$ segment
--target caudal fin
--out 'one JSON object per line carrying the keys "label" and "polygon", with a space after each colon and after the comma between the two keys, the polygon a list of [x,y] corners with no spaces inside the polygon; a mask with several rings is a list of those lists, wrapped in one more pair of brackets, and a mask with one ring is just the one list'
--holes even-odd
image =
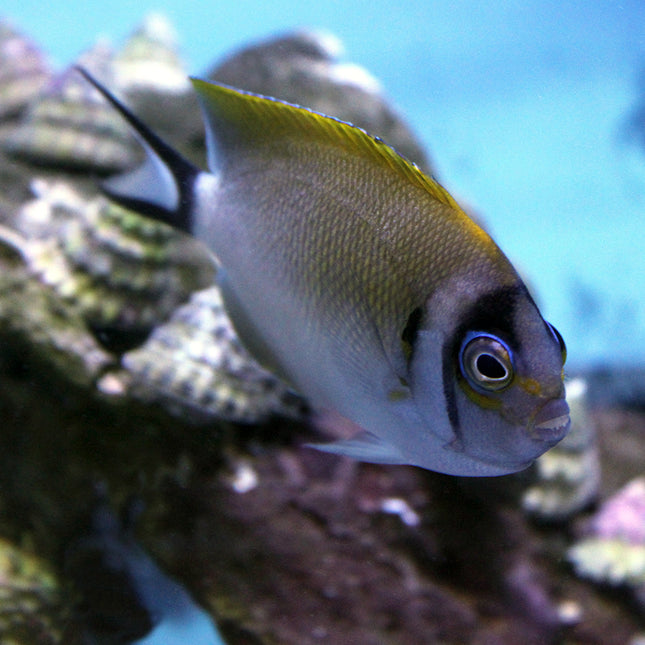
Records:
{"label": "caudal fin", "polygon": [[77,69],[89,83],[93,85],[130,125],[145,151],[146,157],[145,162],[137,169],[109,179],[101,185],[107,195],[124,206],[188,233],[192,232],[192,214],[194,203],[194,183],[201,170],[187,160],[156,134],[84,68],[78,66]]}

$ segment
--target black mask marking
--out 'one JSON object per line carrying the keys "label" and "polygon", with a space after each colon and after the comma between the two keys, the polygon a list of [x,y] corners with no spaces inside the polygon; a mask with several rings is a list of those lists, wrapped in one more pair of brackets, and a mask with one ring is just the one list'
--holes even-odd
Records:
{"label": "black mask marking", "polygon": [[421,325],[422,317],[422,311],[421,307],[416,307],[411,313],[408,318],[406,325],[401,334],[402,348],[406,359],[409,363],[413,357],[415,344],[419,329]]}
{"label": "black mask marking", "polygon": [[456,398],[455,384],[459,371],[455,367],[458,363],[458,353],[463,337],[467,331],[478,330],[490,332],[503,338],[517,352],[520,348],[520,341],[515,333],[514,326],[515,312],[519,298],[527,298],[533,302],[526,288],[522,283],[517,284],[486,293],[476,300],[466,312],[461,323],[457,328],[451,338],[446,341],[442,350],[442,359],[443,391],[446,404],[446,410],[455,435],[459,440],[461,433]]}

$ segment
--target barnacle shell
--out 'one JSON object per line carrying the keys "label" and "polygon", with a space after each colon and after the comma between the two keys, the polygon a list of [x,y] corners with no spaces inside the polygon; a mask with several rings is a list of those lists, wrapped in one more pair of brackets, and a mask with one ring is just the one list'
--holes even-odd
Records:
{"label": "barnacle shell", "polygon": [[153,325],[164,319],[193,291],[213,283],[214,267],[210,254],[198,242],[168,227],[119,206],[102,197],[87,199],[63,182],[49,184],[42,182],[37,187],[41,195],[24,207],[19,218],[21,228],[39,233],[41,239],[33,239],[27,250],[31,271],[43,282],[53,287],[69,306],[79,311],[90,327],[96,330],[148,331]]}
{"label": "barnacle shell", "polygon": [[239,422],[257,422],[273,414],[292,416],[302,414],[303,402],[291,392],[284,383],[258,365],[240,343],[224,308],[219,288],[212,287],[192,295],[190,301],[175,312],[167,323],[156,327],[144,345],[125,354],[122,362],[130,377],[130,394],[143,400],[160,404],[170,411],[196,422],[204,422],[216,418]]}
{"label": "barnacle shell", "polygon": [[541,520],[548,521],[563,521],[584,509],[596,498],[600,485],[600,464],[595,426],[587,408],[586,395],[586,382],[578,377],[566,383],[567,399],[570,407],[571,427],[569,434],[556,446],[537,459],[535,466],[537,481],[525,491],[522,501],[523,507],[528,513]]}
{"label": "barnacle shell", "polygon": [[114,79],[117,87],[123,92],[153,90],[158,92],[179,93],[189,91],[190,86],[185,69],[178,52],[178,41],[174,28],[164,15],[157,13],[151,13],[144,20],[142,24],[130,37],[120,52],[114,58]]}
{"label": "barnacle shell", "polygon": [[126,98],[126,102],[131,108],[147,125],[193,161],[203,162],[203,152],[199,147],[193,150],[193,144],[203,137],[203,127],[200,106],[188,79],[188,73],[182,61],[173,27],[163,15],[153,13],[148,16],[116,55],[113,63],[114,87]]}
{"label": "barnacle shell", "polygon": [[599,582],[614,585],[625,585],[634,589],[645,605],[645,478],[641,477],[633,480],[611,498],[605,502],[589,524],[589,535],[578,542],[568,550],[568,556],[578,575]]}
{"label": "barnacle shell", "polygon": [[[36,164],[107,173],[122,170],[136,163],[139,158],[139,151],[134,139],[120,116],[104,100],[97,91],[86,82],[73,66],[50,81],[39,97],[32,102],[18,125],[2,144],[8,153]],[[100,42],[77,61],[107,83],[111,82],[111,66],[112,50],[104,43]]]}
{"label": "barnacle shell", "polygon": [[45,57],[37,47],[21,34],[14,30],[12,26],[5,20],[0,20],[0,121],[16,115],[42,90],[51,73]]}
{"label": "barnacle shell", "polygon": [[16,221],[19,231],[0,230],[0,250],[21,260],[40,283],[48,286],[58,295],[60,306],[80,317],[101,337],[102,332],[122,331],[147,333],[154,327],[149,339],[138,348],[125,353],[122,358],[122,371],[108,372],[98,385],[103,394],[128,396],[160,404],[169,411],[196,422],[222,419],[243,422],[256,422],[275,414],[297,416],[303,412],[303,403],[281,381],[261,368],[242,347],[225,312],[219,291],[216,287],[196,292],[188,303],[179,307],[193,292],[213,284],[214,267],[211,255],[195,240],[110,202],[102,197],[87,198],[67,183],[40,180],[32,184],[38,196],[22,208]]}

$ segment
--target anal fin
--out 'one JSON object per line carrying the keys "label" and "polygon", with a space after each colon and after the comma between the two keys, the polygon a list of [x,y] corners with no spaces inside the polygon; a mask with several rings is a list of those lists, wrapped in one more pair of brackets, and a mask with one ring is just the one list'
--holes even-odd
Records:
{"label": "anal fin", "polygon": [[384,442],[375,435],[366,431],[363,431],[351,438],[323,444],[306,444],[306,446],[317,450],[334,454],[348,456],[358,460],[372,463],[387,464],[406,464],[408,462],[395,447],[390,444]]}

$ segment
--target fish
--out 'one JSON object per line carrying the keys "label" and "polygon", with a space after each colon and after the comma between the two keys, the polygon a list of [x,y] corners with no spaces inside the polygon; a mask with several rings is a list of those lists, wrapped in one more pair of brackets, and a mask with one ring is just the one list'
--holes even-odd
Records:
{"label": "fish", "polygon": [[65,554],[65,572],[68,580],[72,581],[82,599],[82,616],[86,624],[82,630],[84,643],[119,643],[126,645],[226,645],[215,622],[209,613],[195,601],[185,587],[165,573],[135,539],[133,526],[128,525],[133,518],[125,518],[129,521],[124,524],[110,507],[100,491],[89,519],[89,526],[67,546]]}
{"label": "fish", "polygon": [[330,410],[359,427],[355,435],[313,447],[366,462],[411,465],[452,475],[491,476],[521,471],[566,435],[570,422],[564,387],[566,347],[560,333],[543,318],[522,279],[488,233],[470,219],[446,189],[380,139],[351,124],[287,102],[195,78],[191,79],[204,115],[209,171],[202,170],[178,154],[102,85],[81,68],[81,72],[130,124],[144,149],[147,161],[131,172],[110,178],[102,185],[108,197],[198,238],[212,251],[225,306],[244,345],[265,366],[281,376],[317,410]]}

